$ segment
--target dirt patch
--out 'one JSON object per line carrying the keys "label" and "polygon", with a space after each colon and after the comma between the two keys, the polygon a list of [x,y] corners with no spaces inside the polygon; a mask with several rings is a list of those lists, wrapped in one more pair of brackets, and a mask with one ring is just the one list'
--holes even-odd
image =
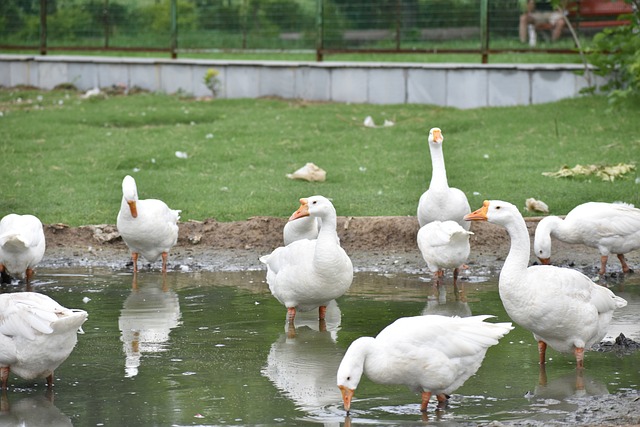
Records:
{"label": "dirt patch", "polygon": [[[232,270],[263,269],[258,257],[282,245],[282,232],[286,219],[271,217],[252,217],[245,221],[219,222],[214,219],[179,223],[180,229],[178,243],[170,253],[170,268],[194,270]],[[426,268],[417,246],[416,236],[419,226],[416,217],[339,217],[337,227],[342,246],[352,258],[356,271],[367,271],[414,272]],[[47,248],[42,265],[52,267],[63,265],[75,266],[82,265],[124,267],[129,261],[129,253],[114,225],[93,225],[77,227],[69,227],[63,224],[45,225]],[[504,228],[485,222],[472,222],[471,255],[468,264],[499,269],[509,250],[510,240]],[[558,265],[567,265],[592,272],[599,267],[599,255],[597,250],[579,245],[568,245],[554,240],[553,247],[553,262]],[[637,251],[627,256],[630,266],[638,268],[640,257]],[[540,218],[527,218],[526,221],[531,237]],[[608,268],[612,271],[621,271],[617,259],[610,259]],[[536,261],[532,256],[531,263]]]}

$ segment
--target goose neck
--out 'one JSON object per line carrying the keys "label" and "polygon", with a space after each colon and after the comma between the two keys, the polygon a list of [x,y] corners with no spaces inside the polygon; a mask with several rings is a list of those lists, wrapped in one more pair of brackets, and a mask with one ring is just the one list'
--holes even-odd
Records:
{"label": "goose neck", "polygon": [[434,145],[430,144],[430,148],[432,167],[432,173],[431,186],[448,186],[445,164],[442,147],[439,145]]}
{"label": "goose neck", "polygon": [[513,218],[513,221],[508,222],[505,227],[510,237],[510,249],[501,272],[501,277],[511,274],[514,278],[521,277],[523,272],[527,269],[529,260],[530,248],[530,237],[524,219],[519,215]]}

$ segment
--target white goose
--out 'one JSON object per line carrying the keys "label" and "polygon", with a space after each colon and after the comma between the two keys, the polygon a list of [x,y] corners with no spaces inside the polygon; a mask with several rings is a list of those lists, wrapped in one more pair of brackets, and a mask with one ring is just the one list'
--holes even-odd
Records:
{"label": "white goose", "polygon": [[161,200],[153,199],[139,200],[135,181],[133,177],[127,175],[123,180],[122,186],[123,196],[119,213],[117,219],[117,228],[122,238],[131,251],[132,255],[134,272],[137,272],[137,261],[140,254],[150,262],[154,262],[158,257],[162,256],[162,272],[166,272],[167,254],[177,241],[179,228],[177,224],[180,211],[171,209]]}
{"label": "white goose", "polygon": [[618,203],[589,202],[577,206],[568,213],[564,220],[556,216],[549,216],[542,219],[536,228],[534,242],[534,252],[543,264],[549,264],[551,255],[551,237],[572,244],[581,244],[598,249],[601,255],[601,267],[599,271],[600,276],[605,274],[607,261],[610,254],[616,254],[621,264],[623,273],[632,272],[625,260],[624,254],[640,248],[640,210],[629,205]]}
{"label": "white goose", "polygon": [[286,223],[283,229],[283,240],[285,246],[297,240],[306,239],[312,240],[317,238],[320,227],[320,220],[317,218],[306,216],[307,217],[302,217],[295,220],[291,220]]}
{"label": "white goose", "polygon": [[435,285],[439,284],[440,278],[443,276],[445,268],[453,268],[454,285],[456,284],[459,270],[459,267],[467,261],[470,251],[469,235],[474,234],[466,230],[454,221],[433,221],[420,228],[417,235],[417,243],[423,257],[426,262],[429,269],[436,276]]}
{"label": "white goose", "polygon": [[27,380],[46,377],[48,386],[53,385],[53,371],[67,359],[77,342],[77,334],[87,318],[87,311],[65,308],[49,297],[38,293],[28,292],[0,294],[0,376],[2,389],[6,389],[10,371]]}
{"label": "white goose", "polygon": [[25,278],[28,284],[33,275],[35,266],[42,260],[45,250],[45,237],[41,221],[36,217],[32,215],[25,215],[9,214],[2,218],[0,222],[0,271],[3,271],[10,275]]}
{"label": "white goose", "polygon": [[626,306],[627,302],[605,287],[596,284],[583,274],[575,270],[547,265],[540,265],[527,267],[530,253],[530,238],[524,219],[516,207],[508,202],[492,200],[484,202],[483,207],[466,216],[466,220],[488,221],[505,227],[511,239],[510,250],[499,276],[499,294],[507,313],[513,321],[532,332],[538,342],[540,363],[544,364],[547,344],[561,353],[574,353],[576,360],[577,368],[582,368],[584,363],[584,351],[602,339],[605,335],[615,309]]}
{"label": "white goose", "polygon": [[352,342],[340,364],[337,374],[337,385],[341,391],[345,410],[349,412],[353,396],[363,374],[376,383],[405,385],[422,395],[421,411],[426,411],[429,400],[434,393],[440,406],[445,404],[449,396],[479,369],[488,348],[494,345],[513,328],[511,323],[488,323],[483,321],[493,316],[476,316],[463,318],[433,315],[400,318],[385,328],[375,337],[361,337]]}
{"label": "white goose", "polygon": [[322,196],[313,196],[305,199],[300,199],[301,207],[291,216],[290,221],[307,216],[321,219],[322,223],[317,239],[313,240],[304,239],[295,241],[286,246],[277,248],[271,254],[260,257],[260,261],[267,265],[267,282],[273,296],[287,308],[289,323],[294,321],[296,310],[306,311],[319,308],[319,319],[324,319],[327,303],[343,295],[349,288],[353,279],[353,266],[349,257],[340,245],[336,229],[337,219],[335,208],[329,200]]}
{"label": "white goose", "polygon": [[432,177],[430,183],[429,189],[421,195],[418,206],[417,215],[420,227],[430,222],[437,220],[443,221],[450,220],[458,222],[465,230],[469,230],[470,224],[464,221],[463,217],[470,212],[470,207],[465,194],[460,190],[456,188],[450,188],[448,185],[442,146],[443,138],[440,128],[431,128],[428,139],[432,163]]}

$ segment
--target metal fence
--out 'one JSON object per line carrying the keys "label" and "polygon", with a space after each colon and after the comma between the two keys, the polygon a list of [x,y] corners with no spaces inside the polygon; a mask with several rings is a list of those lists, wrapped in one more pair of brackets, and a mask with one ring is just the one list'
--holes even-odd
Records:
{"label": "metal fence", "polygon": [[[300,52],[315,53],[316,59],[321,60],[328,54],[355,53],[450,53],[479,54],[485,63],[489,54],[504,52],[573,52],[574,44],[572,38],[566,35],[556,43],[550,43],[543,31],[535,48],[520,42],[518,35],[519,18],[525,8],[522,0],[117,0],[1,0],[0,5],[0,50],[36,50],[43,54],[56,50],[167,52],[173,57],[189,52]],[[585,32],[578,35],[590,36]]]}

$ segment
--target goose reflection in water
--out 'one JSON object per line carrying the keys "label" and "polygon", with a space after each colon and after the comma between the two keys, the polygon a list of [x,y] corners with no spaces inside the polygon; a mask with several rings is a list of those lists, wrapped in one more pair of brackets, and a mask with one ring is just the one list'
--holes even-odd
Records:
{"label": "goose reflection in water", "polygon": [[24,398],[12,403],[10,403],[5,390],[0,397],[0,426],[73,426],[71,419],[59,410],[53,403],[53,395],[49,390],[45,396],[33,396]]}
{"label": "goose reflection in water", "polygon": [[427,303],[421,314],[424,315],[438,315],[449,316],[468,317],[472,315],[471,310],[467,301],[466,295],[463,288],[459,289],[457,285],[453,285],[453,293],[450,295],[447,294],[447,287],[443,284],[439,284],[435,289],[434,295],[429,296]]}
{"label": "goose reflection in water", "polygon": [[131,293],[125,301],[119,319],[119,328],[121,332],[121,339],[126,357],[125,366],[125,377],[133,377],[137,375],[143,353],[154,353],[166,351],[166,343],[169,339],[170,330],[179,326],[181,317],[178,295],[167,286],[166,279],[166,274],[158,275],[151,274],[145,275],[145,282],[138,281],[137,274],[134,273]]}
{"label": "goose reflection in water", "polygon": [[338,347],[336,343],[338,330],[340,325],[341,313],[334,299],[327,307],[326,316],[326,325],[319,325],[316,311],[300,313],[295,318],[296,333],[294,338],[290,334],[290,330],[285,327],[285,331],[272,345],[267,360],[267,365],[261,370],[262,375],[268,378],[281,392],[295,403],[297,407],[307,412],[316,412],[328,405],[338,405],[341,401],[341,397],[335,381],[336,370],[344,354],[344,350]]}
{"label": "goose reflection in water", "polygon": [[537,399],[552,399],[560,401],[570,398],[577,397],[608,395],[609,393],[606,384],[596,380],[584,374],[584,370],[576,370],[558,378],[553,379],[549,382],[546,372],[545,365],[540,365],[539,380],[532,395],[526,397]]}

